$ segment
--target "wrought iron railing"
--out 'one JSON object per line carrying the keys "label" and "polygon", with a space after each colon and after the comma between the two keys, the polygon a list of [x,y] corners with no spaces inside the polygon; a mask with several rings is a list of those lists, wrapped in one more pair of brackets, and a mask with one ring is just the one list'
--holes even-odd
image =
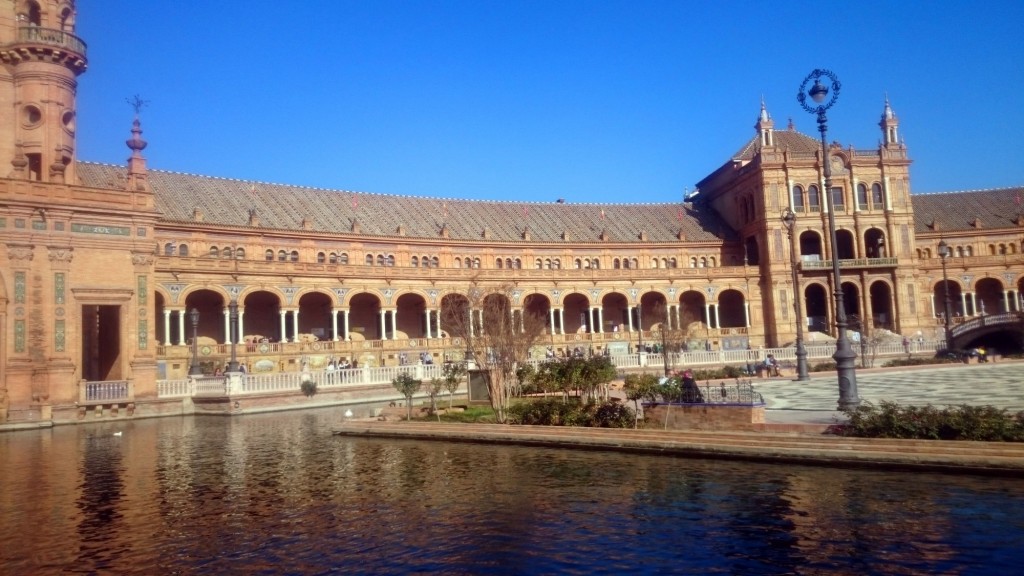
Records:
{"label": "wrought iron railing", "polygon": [[23,26],[18,29],[17,37],[19,42],[27,42],[38,43],[60,47],[84,55],[86,52],[86,44],[79,38],[69,33],[60,30],[40,27],[38,26]]}

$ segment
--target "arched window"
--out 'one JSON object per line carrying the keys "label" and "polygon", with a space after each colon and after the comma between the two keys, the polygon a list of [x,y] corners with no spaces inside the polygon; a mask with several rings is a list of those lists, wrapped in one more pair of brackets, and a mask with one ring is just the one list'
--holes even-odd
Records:
{"label": "arched window", "polygon": [[377,266],[381,266],[381,267],[385,266],[385,258],[383,254],[378,254],[376,258],[376,262]]}
{"label": "arched window", "polygon": [[592,260],[592,268],[596,269],[600,269],[600,260],[596,258]]}
{"label": "arched window", "polygon": [[188,256],[189,254],[189,248],[187,244],[180,244],[178,248],[178,252],[179,256]]}
{"label": "arched window", "polygon": [[578,258],[575,258],[573,262],[574,269],[583,269],[583,264],[582,259]]}
{"label": "arched window", "polygon": [[651,263],[651,268],[656,269],[660,268],[660,263],[658,258],[652,258]]}
{"label": "arched window", "polygon": [[716,258],[714,257],[710,257],[709,260],[709,266],[711,267],[715,267],[716,265]]}
{"label": "arched window", "polygon": [[808,208],[810,212],[821,212],[821,199],[818,187],[814,185],[808,186]]}
{"label": "arched window", "polygon": [[867,207],[868,203],[867,188],[865,184],[859,183],[857,186],[857,205],[860,207]]}
{"label": "arched window", "polygon": [[690,268],[697,268],[698,266],[698,261],[696,257],[691,257],[690,260]]}
{"label": "arched window", "polygon": [[288,255],[286,251],[282,250],[281,249],[278,253],[278,261],[282,262],[287,261]]}
{"label": "arched window", "polygon": [[495,263],[495,267],[498,269],[503,269],[503,265],[504,263],[502,259],[500,258],[496,258]]}
{"label": "arched window", "polygon": [[626,269],[631,269],[631,263],[630,259],[626,258],[622,259],[623,268]]}
{"label": "arched window", "polygon": [[613,269],[620,269],[620,262],[619,258],[615,258],[614,260],[613,258]]}
{"label": "arched window", "polygon": [[550,258],[544,260],[544,269],[551,269],[552,267],[552,263]]}
{"label": "arched window", "polygon": [[454,260],[454,265],[457,269],[462,267],[462,258],[457,256]]}
{"label": "arched window", "polygon": [[881,210],[884,206],[884,200],[883,195],[882,188],[879,183],[872,184],[872,208],[876,210]]}
{"label": "arched window", "polygon": [[411,267],[415,268],[419,267],[419,258],[416,256],[412,256],[410,261]]}
{"label": "arched window", "polygon": [[231,247],[226,247],[222,249],[222,257],[226,259],[230,259],[233,258],[233,251]]}
{"label": "arched window", "polygon": [[164,248],[164,252],[165,256],[173,256],[175,253],[175,246],[171,243],[167,243]]}
{"label": "arched window", "polygon": [[316,258],[316,260],[318,264],[322,264],[326,263],[327,259],[326,253],[322,252],[318,252]]}
{"label": "arched window", "polygon": [[243,248],[238,248],[235,252],[235,259],[240,260],[245,259],[245,249]]}
{"label": "arched window", "polygon": [[805,208],[804,203],[804,194],[803,190],[801,186],[798,185],[793,187],[792,194],[792,208],[794,212],[804,212]]}
{"label": "arched window", "polygon": [[707,266],[707,262],[708,262],[706,257],[701,257],[699,261],[699,268],[706,268]]}
{"label": "arched window", "polygon": [[298,262],[299,260],[299,255],[298,251],[292,251],[290,255],[290,258],[291,262]]}
{"label": "arched window", "polygon": [[219,256],[219,252],[217,247],[213,246],[211,246],[209,250],[209,256],[210,256],[215,258]]}
{"label": "arched window", "polygon": [[41,10],[37,2],[31,0],[26,3],[27,13],[25,14],[19,14],[19,19],[27,20],[30,25],[41,26]]}
{"label": "arched window", "polygon": [[338,257],[338,263],[344,265],[348,265],[349,263],[349,257],[347,253],[340,253]]}
{"label": "arched window", "polygon": [[517,266],[515,262],[510,258],[506,258],[505,262],[506,268],[510,269],[517,268],[520,266]]}
{"label": "arched window", "polygon": [[337,253],[333,252],[331,252],[328,256],[328,263],[331,264],[336,264],[337,262]]}
{"label": "arched window", "polygon": [[514,261],[515,267],[514,265],[515,269],[522,269],[522,260],[518,258]]}
{"label": "arched window", "polygon": [[60,15],[60,29],[61,31],[70,33],[73,32],[74,23],[72,18],[73,14],[70,8],[64,8]]}
{"label": "arched window", "polygon": [[274,254],[273,250],[269,249],[268,248],[265,252],[265,260],[268,261],[273,261],[274,259]]}
{"label": "arched window", "polygon": [[477,257],[473,259],[473,268],[479,269],[481,267],[481,263],[480,258]]}
{"label": "arched window", "polygon": [[439,266],[439,257],[435,256],[431,258],[431,267],[436,268]]}
{"label": "arched window", "polygon": [[669,263],[671,268],[676,269],[674,268],[678,268],[678,263],[677,259],[673,257],[673,258],[670,259]]}
{"label": "arched window", "polygon": [[969,257],[973,256],[973,247],[968,245],[965,249],[965,256]]}
{"label": "arched window", "polygon": [[374,259],[372,254],[367,254],[365,257],[365,264],[371,266],[373,266],[374,262]]}
{"label": "arched window", "polygon": [[631,268],[634,269],[639,269],[638,260],[637,258],[632,258],[631,261]]}
{"label": "arched window", "polygon": [[543,260],[539,258],[538,257],[535,261],[535,265],[536,269],[543,269]]}
{"label": "arched window", "polygon": [[390,267],[394,267],[395,263],[395,257],[393,254],[389,254],[386,258],[385,263],[386,266]]}

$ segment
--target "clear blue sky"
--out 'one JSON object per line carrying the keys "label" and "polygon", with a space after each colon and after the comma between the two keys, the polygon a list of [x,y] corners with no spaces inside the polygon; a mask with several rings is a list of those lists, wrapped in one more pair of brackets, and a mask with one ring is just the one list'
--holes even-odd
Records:
{"label": "clear blue sky", "polygon": [[142,115],[149,167],[212,176],[368,192],[475,199],[588,202],[671,202],[730,157],[752,135],[762,96],[779,129],[792,117],[798,130],[816,137],[814,118],[795,101],[799,84],[813,68],[831,68],[843,83],[840,98],[829,114],[829,139],[862,148],[877,147],[884,96],[888,94],[912,158],[912,189],[918,193],[1024,185],[1024,163],[1018,150],[1024,119],[1024,1],[822,2],[578,1],[183,0],[171,1],[79,0],[77,33],[87,42],[90,65],[79,84],[79,158],[123,165],[132,112],[125,99],[136,94],[151,102]]}

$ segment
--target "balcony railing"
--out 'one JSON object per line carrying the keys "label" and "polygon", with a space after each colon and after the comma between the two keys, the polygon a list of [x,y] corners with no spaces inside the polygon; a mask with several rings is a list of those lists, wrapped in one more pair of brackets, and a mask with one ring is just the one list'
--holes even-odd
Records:
{"label": "balcony railing", "polygon": [[[839,259],[840,269],[895,267],[898,263],[898,258],[862,258],[858,259]],[[832,260],[806,260],[799,263],[801,270],[827,270],[832,268]]]}
{"label": "balcony railing", "polygon": [[19,28],[17,34],[19,43],[35,43],[48,45],[63,48],[69,51],[85,55],[86,51],[86,44],[79,38],[64,31],[36,26],[24,26]]}

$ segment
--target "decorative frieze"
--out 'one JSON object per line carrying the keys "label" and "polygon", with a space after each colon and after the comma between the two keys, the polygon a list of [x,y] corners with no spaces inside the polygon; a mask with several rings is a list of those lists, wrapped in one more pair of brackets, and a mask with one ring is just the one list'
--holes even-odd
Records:
{"label": "decorative frieze", "polygon": [[8,258],[13,261],[23,261],[27,262],[33,260],[34,251],[34,247],[30,245],[26,245],[8,244]]}
{"label": "decorative frieze", "polygon": [[138,266],[150,266],[154,263],[155,259],[154,255],[152,253],[134,252],[132,254],[132,261],[133,265]]}
{"label": "decorative frieze", "polygon": [[73,260],[73,247],[48,247],[48,258],[51,263],[68,264]]}
{"label": "decorative frieze", "polygon": [[130,236],[130,228],[126,227],[107,226],[73,223],[71,227],[71,231],[76,233],[95,234],[123,236]]}

